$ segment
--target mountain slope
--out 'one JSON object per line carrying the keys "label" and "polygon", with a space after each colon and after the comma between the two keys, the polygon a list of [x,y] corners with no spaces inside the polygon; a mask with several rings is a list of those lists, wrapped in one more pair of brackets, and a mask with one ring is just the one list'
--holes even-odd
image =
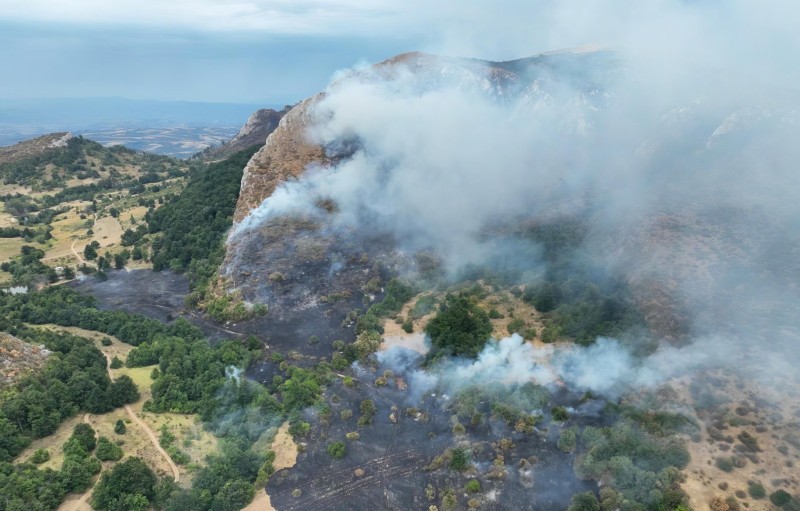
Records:
{"label": "mountain slope", "polygon": [[287,105],[282,110],[266,109],[259,109],[252,114],[236,135],[230,140],[219,146],[213,146],[196,155],[207,160],[222,159],[236,152],[246,149],[255,145],[262,146],[267,138],[277,127],[281,119],[293,106]]}

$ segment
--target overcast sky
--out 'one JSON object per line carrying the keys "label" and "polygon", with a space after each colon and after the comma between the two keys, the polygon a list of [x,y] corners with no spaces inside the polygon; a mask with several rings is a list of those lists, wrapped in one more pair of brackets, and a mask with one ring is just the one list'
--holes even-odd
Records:
{"label": "overcast sky", "polygon": [[[527,36],[534,20],[526,27],[515,21],[514,10],[529,16],[527,2],[507,1],[505,10],[492,2],[469,0],[434,2],[413,0],[1,0],[0,5],[0,60],[3,64],[3,78],[0,82],[0,98],[120,96],[141,99],[284,103],[297,101],[322,89],[334,71],[364,61],[375,62],[409,50],[442,51],[453,54],[500,59],[528,55],[549,49],[537,36]],[[476,38],[474,46],[452,43],[455,33],[462,42],[478,27],[487,28]],[[500,14],[510,21],[500,32],[490,35],[501,21]]]}
{"label": "overcast sky", "polygon": [[[684,34],[701,31],[732,55],[731,45],[742,43],[741,51],[763,52],[758,40],[748,41],[748,28],[765,25],[775,37],[796,33],[797,8],[794,0],[765,0],[755,3],[764,15],[754,14],[750,0],[598,0],[590,2],[570,2],[555,0],[52,0],[0,0],[0,61],[3,65],[0,98],[81,97],[116,96],[145,99],[272,103],[292,103],[322,89],[334,71],[363,61],[374,62],[411,49],[499,60],[532,55],[542,51],[593,43],[641,48],[658,57],[658,49],[693,39]],[[716,24],[724,24],[736,40],[712,38]],[[795,52],[797,38],[792,35],[786,50]],[[713,50],[686,48],[684,56]]]}

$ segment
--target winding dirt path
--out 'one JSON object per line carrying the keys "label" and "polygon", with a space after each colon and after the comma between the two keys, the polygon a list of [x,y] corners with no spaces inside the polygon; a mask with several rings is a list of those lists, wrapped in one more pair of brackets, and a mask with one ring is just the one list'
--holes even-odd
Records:
{"label": "winding dirt path", "polygon": [[75,243],[79,240],[76,240],[72,242],[71,246],[71,250],[76,258],[78,259],[80,264],[86,264],[86,262],[81,256],[78,251],[76,251],[75,247]]}
{"label": "winding dirt path", "polygon": [[[141,427],[151,441],[156,450],[159,452],[169,465],[176,483],[180,481],[180,474],[177,466],[165,450],[161,446],[155,434],[152,430],[144,421],[139,418],[130,406],[126,404],[124,408],[131,420]],[[87,504],[89,498],[94,490],[100,479],[100,474],[92,487],[80,496],[78,500],[64,502],[59,508],[59,511],[64,511],[68,509],[71,511],[78,511],[90,509]],[[107,362],[107,370],[110,378],[114,379],[110,366],[111,362],[111,358],[108,354],[104,354]],[[83,422],[91,425],[90,419],[91,413],[86,413],[83,418]]]}
{"label": "winding dirt path", "polygon": [[[176,483],[180,481],[180,475],[178,467],[165,450],[161,446],[155,434],[149,426],[140,418],[136,414],[130,406],[126,404],[124,408],[126,412],[133,422],[140,426],[150,439],[154,447],[162,456],[169,465]],[[104,354],[107,361],[107,369],[109,376],[113,381],[113,376],[110,365],[111,363],[111,358],[108,354]]]}

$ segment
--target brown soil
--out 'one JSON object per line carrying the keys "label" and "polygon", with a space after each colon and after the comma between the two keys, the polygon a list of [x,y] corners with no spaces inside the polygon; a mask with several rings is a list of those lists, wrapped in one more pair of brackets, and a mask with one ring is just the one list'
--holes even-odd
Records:
{"label": "brown soil", "polygon": [[[270,449],[275,452],[276,456],[273,465],[276,472],[284,469],[293,467],[295,465],[297,456],[297,447],[292,437],[288,431],[289,427],[289,423],[285,422],[279,428],[272,442]],[[241,511],[277,511],[271,504],[269,496],[263,488],[256,495],[252,503]]]}
{"label": "brown soil", "polygon": [[[689,496],[691,508],[697,511],[711,510],[710,502],[717,497],[735,496],[736,491],[747,493],[750,480],[763,484],[768,495],[781,488],[794,495],[800,492],[800,479],[797,465],[800,461],[800,435],[795,433],[800,422],[800,389],[789,382],[782,382],[780,386],[768,386],[755,383],[749,379],[717,373],[710,376],[709,390],[730,401],[713,407],[697,410],[697,420],[701,427],[700,438],[687,444],[692,460],[685,470],[686,480],[682,487]],[[767,498],[755,499],[748,495],[736,499],[750,510],[765,510],[774,509]],[[689,379],[681,379],[674,384],[685,400],[692,402],[688,388]],[[732,470],[724,471],[716,464],[719,458],[734,459]],[[742,440],[754,439],[757,451],[749,448]]]}

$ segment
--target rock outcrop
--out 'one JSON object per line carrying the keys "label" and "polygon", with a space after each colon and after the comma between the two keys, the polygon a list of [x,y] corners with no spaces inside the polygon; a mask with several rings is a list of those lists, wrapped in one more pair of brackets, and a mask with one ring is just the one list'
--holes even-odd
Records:
{"label": "rock outcrop", "polygon": [[280,121],[283,117],[292,107],[290,104],[280,110],[268,109],[261,109],[251,114],[236,136],[227,142],[217,147],[210,147],[198,155],[204,159],[209,160],[215,160],[224,158],[229,155],[258,144],[263,144],[272,132],[277,128]]}
{"label": "rock outcrop", "polygon": [[48,150],[66,147],[68,141],[73,137],[71,133],[67,132],[59,132],[45,135],[18,143],[11,146],[0,147],[0,163],[12,162],[22,158],[39,155]]}
{"label": "rock outcrop", "polygon": [[37,370],[43,367],[50,352],[42,346],[34,346],[15,337],[5,333],[0,333],[0,390],[1,390],[11,385],[20,378]]}

